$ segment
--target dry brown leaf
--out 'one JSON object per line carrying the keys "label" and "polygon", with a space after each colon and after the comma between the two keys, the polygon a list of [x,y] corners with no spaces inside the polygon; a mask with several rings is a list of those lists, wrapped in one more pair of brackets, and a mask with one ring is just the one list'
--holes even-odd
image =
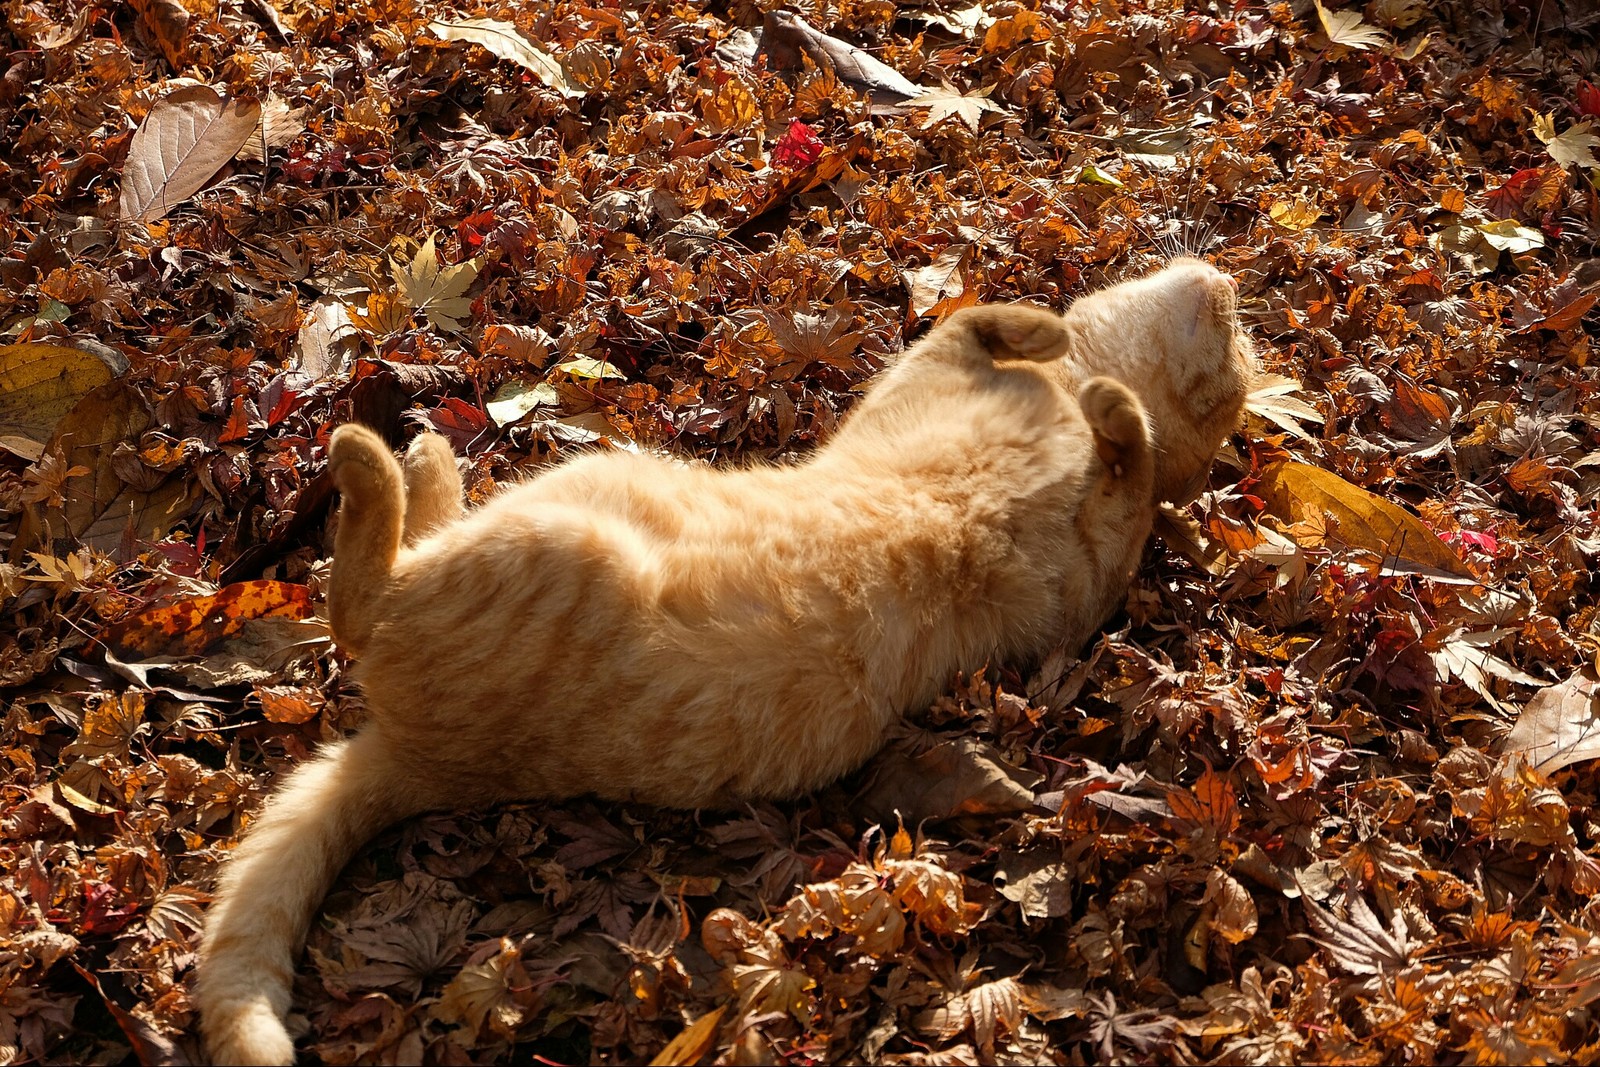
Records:
{"label": "dry brown leaf", "polygon": [[699,1017],[671,1040],[665,1048],[651,1060],[651,1067],[690,1067],[698,1062],[710,1049],[716,1037],[718,1027],[726,1010],[724,1005]]}
{"label": "dry brown leaf", "polygon": [[261,103],[259,123],[238,152],[236,158],[259,162],[263,162],[272,151],[290,145],[305,127],[306,108],[293,108],[281,97],[274,93],[267,96]]}
{"label": "dry brown leaf", "polygon": [[1539,691],[1527,702],[1502,744],[1503,754],[1523,758],[1538,771],[1548,775],[1568,765],[1600,757],[1600,682],[1591,669]]}
{"label": "dry brown leaf", "polygon": [[181,71],[186,65],[185,43],[190,19],[189,12],[179,0],[131,0],[131,6],[138,12],[139,21],[175,72]]}
{"label": "dry brown leaf", "polygon": [[797,14],[782,9],[767,13],[761,45],[781,66],[799,67],[798,56],[803,53],[819,68],[832,71],[838,78],[861,89],[893,99],[901,99],[919,96],[925,90],[864,50],[816,29]]}
{"label": "dry brown leaf", "polygon": [[512,22],[491,18],[471,18],[460,20],[429,20],[428,29],[443,40],[468,42],[480,45],[498,57],[517,64],[535,75],[548,86],[569,98],[579,98],[585,95],[585,90],[569,81],[560,63],[525,37]]}
{"label": "dry brown leaf", "polygon": [[1008,763],[992,745],[967,736],[937,740],[930,736],[892,743],[874,762],[871,779],[860,797],[861,808],[885,825],[893,825],[897,815],[910,827],[928,819],[941,819],[963,814],[1012,812],[1025,810],[1034,804],[1033,790],[1043,776]]}
{"label": "dry brown leaf", "polygon": [[221,168],[238,153],[258,126],[261,108],[256,103],[227,99],[210,86],[196,85],[178,88],[157,101],[133,136],[123,170],[120,215],[124,220],[150,222],[158,219],[202,189]]}
{"label": "dry brown leaf", "polygon": [[232,584],[211,595],[192,597],[145,609],[101,631],[100,639],[124,657],[199,656],[241,631],[248,620],[267,618],[306,619],[314,613],[306,587],[269,579]]}

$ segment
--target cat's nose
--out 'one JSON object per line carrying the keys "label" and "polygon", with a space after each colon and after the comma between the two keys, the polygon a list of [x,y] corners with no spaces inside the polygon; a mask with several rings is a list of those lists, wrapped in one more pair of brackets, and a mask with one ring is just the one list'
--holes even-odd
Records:
{"label": "cat's nose", "polygon": [[1230,275],[1224,275],[1224,279],[1233,291],[1237,294],[1238,288],[1238,283],[1237,279]]}

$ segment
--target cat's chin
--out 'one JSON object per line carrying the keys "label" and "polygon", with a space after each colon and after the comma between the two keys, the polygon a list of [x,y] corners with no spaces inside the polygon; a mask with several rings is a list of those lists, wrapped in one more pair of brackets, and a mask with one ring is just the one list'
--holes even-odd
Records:
{"label": "cat's chin", "polygon": [[1093,338],[1071,361],[1079,382],[1098,373],[1117,378],[1134,390],[1149,412],[1157,444],[1156,487],[1158,499],[1180,502],[1193,498],[1202,487],[1216,448],[1239,425],[1244,399],[1257,372],[1254,350],[1240,329],[1236,281],[1206,262],[1181,258],[1149,276],[1123,283],[1080,299],[1066,312],[1078,337]]}

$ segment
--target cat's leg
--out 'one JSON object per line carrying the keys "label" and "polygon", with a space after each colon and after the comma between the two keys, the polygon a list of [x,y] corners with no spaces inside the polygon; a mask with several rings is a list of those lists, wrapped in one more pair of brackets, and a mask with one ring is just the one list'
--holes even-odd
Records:
{"label": "cat's leg", "polygon": [[312,918],[339,871],[359,847],[385,826],[433,806],[434,798],[420,791],[418,769],[396,758],[379,729],[371,726],[348,741],[334,743],[292,773],[271,797],[225,865],[215,899],[206,918],[194,989],[202,1030],[212,1063],[286,1065],[294,1062],[294,1048],[283,1021],[289,1009],[294,965]]}
{"label": "cat's leg", "polygon": [[1079,405],[1092,432],[1096,453],[1113,477],[1149,480],[1153,470],[1153,450],[1149,425],[1141,402],[1126,386],[1111,377],[1094,377],[1082,386],[1077,397]]}
{"label": "cat's leg", "polygon": [[1060,314],[1032,305],[1015,303],[979,305],[958,310],[938,329],[966,335],[978,342],[989,360],[1005,359],[1048,361],[1064,356],[1070,341],[1071,328]]}
{"label": "cat's leg", "polygon": [[377,623],[380,598],[386,589],[401,544],[405,505],[402,469],[381,437],[365,426],[348,424],[336,428],[329,443],[329,471],[342,497],[329,590],[330,621],[335,638],[347,651],[359,652]]}
{"label": "cat's leg", "polygon": [[431,432],[419,435],[408,448],[403,464],[406,501],[404,520],[404,543],[412,546],[432,532],[459,519],[464,514],[463,485],[450,444],[443,436]]}

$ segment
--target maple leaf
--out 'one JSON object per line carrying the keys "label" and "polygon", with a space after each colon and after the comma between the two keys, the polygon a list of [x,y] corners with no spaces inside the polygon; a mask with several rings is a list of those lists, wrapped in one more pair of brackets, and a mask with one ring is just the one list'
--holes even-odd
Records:
{"label": "maple leaf", "polygon": [[1390,927],[1387,931],[1361,895],[1350,885],[1346,892],[1346,915],[1341,918],[1306,895],[1302,899],[1312,930],[1335,964],[1356,975],[1391,975],[1406,967],[1417,949],[1410,941],[1408,926],[1401,910],[1395,911]]}
{"label": "maple leaf", "polygon": [[47,507],[60,507],[64,504],[68,481],[90,473],[90,469],[80,464],[71,466],[59,450],[43,453],[37,464],[27,472],[28,487],[22,492],[21,499],[30,502],[42,503]]}
{"label": "maple leaf", "polygon": [[1391,43],[1389,37],[1379,29],[1365,22],[1357,11],[1330,11],[1318,0],[1314,0],[1314,7],[1325,34],[1331,43],[1355,50],[1385,47]]}
{"label": "maple leaf", "polygon": [[1325,418],[1316,407],[1292,395],[1304,389],[1300,382],[1282,375],[1268,373],[1258,375],[1246,402],[1247,411],[1269,421],[1301,438],[1311,437],[1302,422],[1323,423]]}
{"label": "maple leaf", "polygon": [[520,964],[520,950],[510,938],[502,938],[479,950],[451,981],[429,1013],[442,1021],[462,1024],[474,1036],[487,1024],[497,1033],[509,1037],[524,1018],[529,982]]}
{"label": "maple leaf", "polygon": [[391,270],[402,298],[409,307],[425,315],[433,325],[451,332],[460,332],[464,327],[462,320],[471,314],[471,301],[463,295],[472,284],[482,266],[482,259],[474,259],[454,266],[441,267],[435,250],[434,239],[431,234],[407,264],[391,259]]}
{"label": "maple leaf", "polygon": [[777,165],[791,169],[802,169],[816,163],[822,155],[824,144],[813,128],[800,120],[794,119],[773,149],[772,158]]}
{"label": "maple leaf", "polygon": [[904,103],[905,108],[928,109],[921,125],[923,129],[932,128],[951,118],[959,118],[974,134],[978,131],[980,120],[985,113],[1003,113],[1001,108],[990,99],[991,87],[965,94],[960,93],[952,86],[946,85],[936,89],[929,89]]}
{"label": "maple leaf", "polygon": [[1600,159],[1596,158],[1594,151],[1600,144],[1600,136],[1594,132],[1592,123],[1586,121],[1575,124],[1559,134],[1554,130],[1554,112],[1543,114],[1534,114],[1532,128],[1535,135],[1544,144],[1550,157],[1563,167],[1577,167],[1585,169],[1600,169]]}

